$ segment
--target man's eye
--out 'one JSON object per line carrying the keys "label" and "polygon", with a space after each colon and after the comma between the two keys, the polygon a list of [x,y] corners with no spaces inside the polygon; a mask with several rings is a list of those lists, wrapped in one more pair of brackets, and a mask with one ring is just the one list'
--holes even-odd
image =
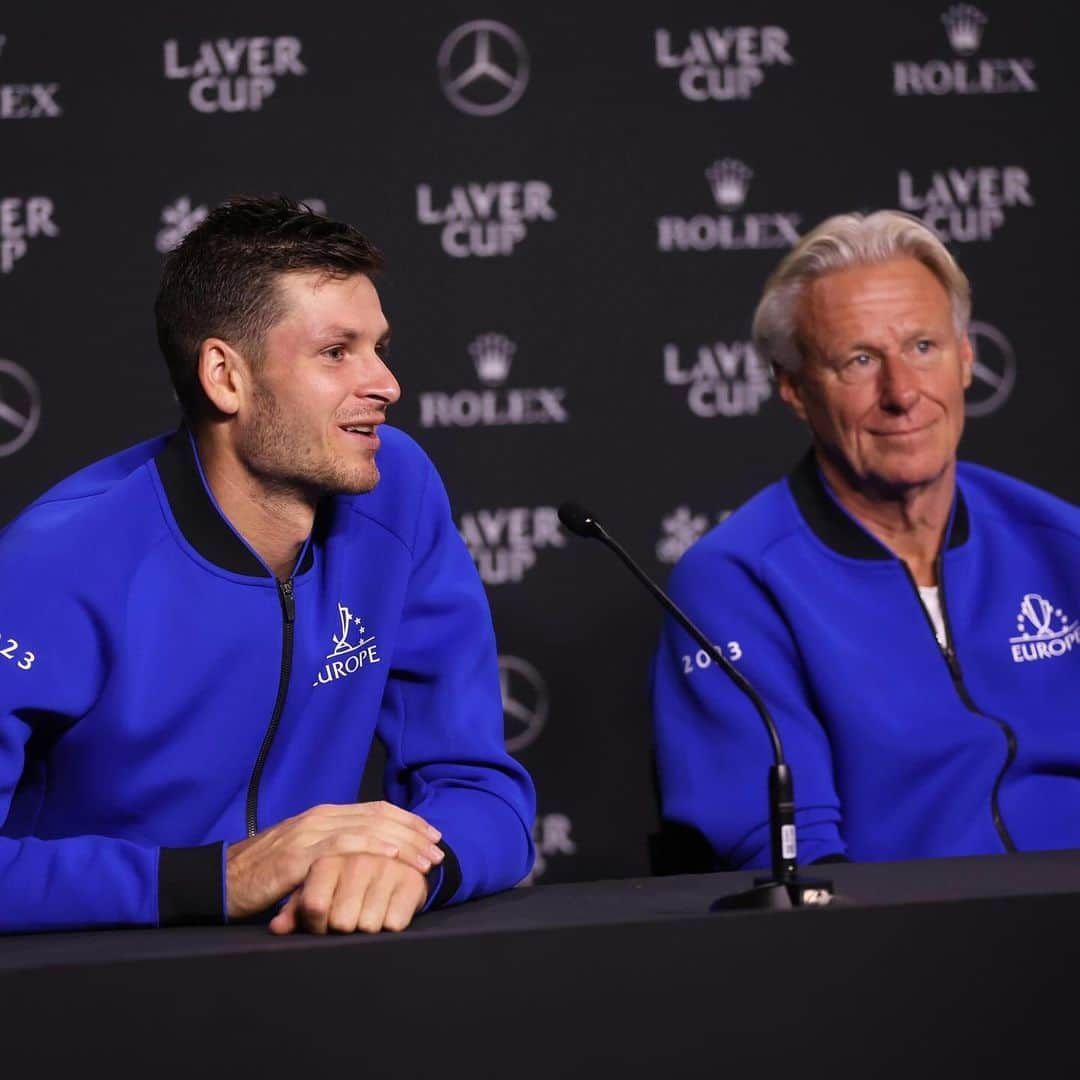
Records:
{"label": "man's eye", "polygon": [[381,358],[385,359],[389,353],[389,342],[380,342],[375,347],[376,354]]}
{"label": "man's eye", "polygon": [[933,348],[933,342],[928,339],[920,339],[916,344],[916,351],[922,354],[929,353]]}
{"label": "man's eye", "polygon": [[328,349],[324,350],[324,355],[333,360],[340,360],[345,358],[345,350],[343,346],[335,346]]}
{"label": "man's eye", "polygon": [[871,355],[863,353],[865,354],[858,354],[849,361],[849,366],[862,367],[867,367],[874,363],[874,359]]}

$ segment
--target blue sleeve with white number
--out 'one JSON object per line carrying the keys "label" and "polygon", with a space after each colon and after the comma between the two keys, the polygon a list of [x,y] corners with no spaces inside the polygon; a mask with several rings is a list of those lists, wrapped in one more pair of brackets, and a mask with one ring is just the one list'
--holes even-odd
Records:
{"label": "blue sleeve with white number", "polygon": [[[766,867],[770,860],[767,792],[768,770],[774,759],[767,730],[753,703],[670,616],[665,622],[651,672],[655,746],[663,818],[696,828],[709,842],[721,866]],[[824,726],[811,707],[812,695],[794,639],[752,565],[719,550],[708,537],[685,554],[672,575],[670,593],[675,601],[760,693],[780,731],[786,757],[794,775],[799,863],[807,863],[828,854],[844,854],[839,800],[834,785],[830,744]]]}

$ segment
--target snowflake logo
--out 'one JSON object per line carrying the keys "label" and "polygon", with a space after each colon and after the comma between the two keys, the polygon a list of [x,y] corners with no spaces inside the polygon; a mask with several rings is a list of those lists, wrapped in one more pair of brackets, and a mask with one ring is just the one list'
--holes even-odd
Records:
{"label": "snowflake logo", "polygon": [[656,557],[661,563],[675,564],[688,549],[705,534],[709,527],[708,518],[703,514],[694,514],[686,505],[681,505],[672,513],[662,519],[662,536],[656,547]]}
{"label": "snowflake logo", "polygon": [[158,251],[164,254],[174,249],[188,233],[203,221],[208,215],[208,208],[204,206],[192,207],[191,199],[185,195],[163,209],[161,216],[164,226],[157,235],[155,245]]}

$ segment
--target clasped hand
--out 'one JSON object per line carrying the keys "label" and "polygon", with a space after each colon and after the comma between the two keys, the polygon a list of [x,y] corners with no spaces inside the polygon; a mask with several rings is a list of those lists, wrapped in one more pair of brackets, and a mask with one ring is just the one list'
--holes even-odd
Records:
{"label": "clasped hand", "polygon": [[271,932],[286,934],[300,929],[318,933],[405,929],[427,898],[426,873],[443,859],[443,851],[435,845],[442,835],[422,818],[386,802],[318,806],[229,846],[226,855],[227,910],[230,919],[244,918],[264,910],[287,895],[287,901],[270,923]]}

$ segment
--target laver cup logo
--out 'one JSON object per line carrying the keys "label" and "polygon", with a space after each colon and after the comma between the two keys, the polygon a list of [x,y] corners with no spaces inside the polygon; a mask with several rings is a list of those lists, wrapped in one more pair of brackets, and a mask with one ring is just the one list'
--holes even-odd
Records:
{"label": "laver cup logo", "polygon": [[30,242],[45,237],[55,237],[59,235],[59,230],[54,220],[54,205],[52,199],[44,196],[26,197],[0,197],[0,274],[10,273],[17,262],[27,254]]}
{"label": "laver cup logo", "polygon": [[529,79],[529,59],[524,43],[518,34],[505,24],[492,20],[476,20],[460,26],[445,39],[440,48],[437,61],[439,80],[446,98],[457,108],[468,115],[485,117],[499,114],[513,107],[523,95]]}
{"label": "laver cup logo", "polygon": [[8,360],[0,358],[0,457],[6,457],[15,453],[28,443],[38,428],[41,412],[40,395],[36,384],[28,372],[18,365]]}
{"label": "laver cup logo", "polygon": [[686,387],[688,407],[695,415],[704,418],[733,417],[757,414],[761,405],[771,397],[772,387],[768,368],[758,357],[750,341],[702,343],[693,349],[682,350],[677,344],[665,344],[663,351],[663,367],[665,384],[676,387]]}
{"label": "laver cup logo", "polygon": [[1017,208],[1028,208],[1036,205],[1031,190],[1031,179],[1027,170],[1019,166],[980,166],[961,168],[950,168],[923,174],[904,169],[898,172],[898,203],[900,208],[918,215],[946,242],[990,241],[997,229],[1005,224],[1007,212]]}
{"label": "laver cup logo", "polygon": [[933,59],[926,61],[898,61],[893,63],[893,91],[896,96],[999,94],[1033,93],[1038,91],[1035,73],[1035,61],[1031,58],[1007,58],[977,57],[990,19],[983,11],[969,4],[950,5],[941,16],[947,42],[955,55],[950,59]]}
{"label": "laver cup logo", "polygon": [[525,239],[531,224],[556,221],[557,215],[553,207],[551,186],[540,180],[523,181],[473,182],[452,186],[446,194],[437,193],[431,184],[417,184],[417,219],[420,224],[439,226],[441,243],[445,253],[455,258],[507,256]]}
{"label": "laver cup logo", "polygon": [[550,548],[563,548],[566,542],[560,526],[556,509],[550,506],[533,507],[509,507],[477,510],[461,514],[459,530],[476,565],[482,581],[489,586],[519,583],[536,564],[538,551]]}
{"label": "laver cup logo", "polygon": [[678,72],[678,88],[684,98],[694,102],[746,100],[764,82],[767,72],[776,66],[789,67],[794,63],[789,46],[789,34],[780,26],[730,26],[720,28],[709,26],[682,33],[664,28],[657,28],[654,35],[655,61],[660,69]]}
{"label": "laver cup logo", "polygon": [[222,38],[200,42],[193,52],[184,49],[176,38],[164,41],[164,74],[167,79],[190,81],[188,97],[191,107],[200,113],[258,111],[275,92],[282,77],[305,75],[307,70],[300,58],[302,46],[298,38],[290,36],[273,37],[258,36],[254,37]]}

